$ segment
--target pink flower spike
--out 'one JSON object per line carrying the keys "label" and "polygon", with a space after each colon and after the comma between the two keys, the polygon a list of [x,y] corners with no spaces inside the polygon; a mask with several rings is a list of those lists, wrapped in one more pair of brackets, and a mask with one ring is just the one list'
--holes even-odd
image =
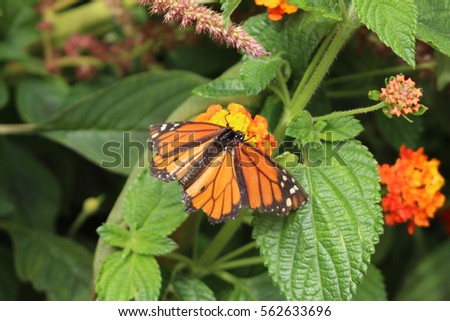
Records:
{"label": "pink flower spike", "polygon": [[186,27],[196,23],[195,29],[196,33],[200,33],[205,32],[209,33],[212,38],[227,45],[246,52],[250,56],[257,58],[270,55],[261,44],[258,43],[256,39],[251,36],[241,26],[231,25],[227,30],[225,27],[225,22],[222,16],[218,13],[206,7],[191,0],[140,0],[141,5],[151,5],[149,12],[152,14],[161,14],[165,12],[164,21],[180,21],[180,27]]}

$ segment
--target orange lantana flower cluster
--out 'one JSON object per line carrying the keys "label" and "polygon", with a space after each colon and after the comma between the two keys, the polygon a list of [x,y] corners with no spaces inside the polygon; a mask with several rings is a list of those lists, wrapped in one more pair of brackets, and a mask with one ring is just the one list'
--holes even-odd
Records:
{"label": "orange lantana flower cluster", "polygon": [[426,107],[420,104],[420,98],[423,94],[421,88],[415,88],[415,82],[409,78],[405,80],[405,76],[401,74],[394,77],[389,78],[389,82],[387,82],[386,87],[381,89],[380,100],[384,101],[389,105],[388,112],[390,115],[394,115],[398,117],[413,113],[422,114],[426,109]]}
{"label": "orange lantana flower cluster", "polygon": [[427,155],[424,154],[424,148],[419,148],[416,152],[402,145],[400,149],[400,156],[394,165],[384,164],[378,167],[381,178],[381,184],[386,185],[387,193],[382,200],[382,208],[386,214],[384,218],[387,225],[393,225],[403,223],[408,223],[408,233],[413,234],[415,225],[425,227],[429,226],[429,219],[434,217],[435,212],[438,208],[442,207],[445,201],[445,197],[440,191],[445,182],[438,170],[440,164],[439,160],[435,159],[429,160]]}
{"label": "orange lantana flower cluster", "polygon": [[239,131],[245,134],[245,140],[266,154],[270,156],[275,148],[277,147],[277,142],[273,135],[268,130],[268,125],[267,121],[263,116],[257,115],[253,118],[251,114],[247,111],[245,107],[239,104],[230,103],[225,110],[221,105],[218,104],[209,106],[206,112],[199,115],[192,120],[194,121],[207,122],[230,128],[234,130]]}
{"label": "orange lantana flower cluster", "polygon": [[270,19],[274,21],[277,21],[282,19],[284,14],[290,14],[294,13],[299,9],[295,6],[290,4],[284,0],[255,0],[256,5],[266,6],[267,8],[269,20]]}

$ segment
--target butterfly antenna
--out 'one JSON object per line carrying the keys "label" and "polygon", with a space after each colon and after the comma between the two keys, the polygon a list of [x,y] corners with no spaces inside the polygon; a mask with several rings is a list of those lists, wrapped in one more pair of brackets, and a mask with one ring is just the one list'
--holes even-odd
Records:
{"label": "butterfly antenna", "polygon": [[228,111],[225,117],[227,129],[228,128],[230,127],[229,124],[227,117],[230,115],[230,112]]}

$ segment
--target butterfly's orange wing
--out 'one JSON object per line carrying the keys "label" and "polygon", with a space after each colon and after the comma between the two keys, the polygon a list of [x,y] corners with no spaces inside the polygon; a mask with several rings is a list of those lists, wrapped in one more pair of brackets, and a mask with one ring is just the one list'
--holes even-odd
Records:
{"label": "butterfly's orange wing", "polygon": [[150,136],[149,140],[150,146],[156,153],[151,162],[150,166],[151,174],[161,180],[166,181],[171,181],[185,179],[188,174],[196,167],[198,167],[203,158],[205,153],[218,135],[224,130],[224,127],[208,123],[198,122],[176,122],[172,123],[165,123],[150,126]]}

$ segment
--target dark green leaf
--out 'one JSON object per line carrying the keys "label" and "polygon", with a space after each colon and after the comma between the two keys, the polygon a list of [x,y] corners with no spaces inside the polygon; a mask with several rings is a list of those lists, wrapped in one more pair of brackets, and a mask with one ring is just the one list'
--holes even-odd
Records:
{"label": "dark green leaf", "polygon": [[379,178],[375,160],[366,147],[357,141],[349,140],[336,145],[324,144],[324,159],[318,159],[314,167],[296,167],[289,169],[306,190],[310,200],[303,208],[285,217],[257,215],[253,222],[254,227],[253,234],[272,278],[289,300],[348,300],[355,291],[366,270],[382,229],[383,222],[380,207]]}
{"label": "dark green leaf", "polygon": [[418,139],[423,131],[423,120],[418,117],[414,117],[413,121],[415,122],[411,123],[406,120],[402,118],[395,117],[391,118],[387,118],[383,113],[379,112],[375,115],[376,123],[381,135],[386,139],[384,140],[396,149],[398,149],[402,144],[406,144],[409,148],[414,148],[418,147]]}
{"label": "dark green leaf", "polygon": [[328,18],[340,21],[342,20],[342,13],[339,5],[339,1],[319,0],[289,0],[289,3],[296,6],[301,9],[307,11],[315,11]]}
{"label": "dark green leaf", "polygon": [[9,100],[9,91],[7,86],[4,80],[0,79],[0,110],[4,108],[7,104]]}
{"label": "dark green leaf", "polygon": [[230,17],[233,12],[234,12],[241,2],[241,0],[220,0],[221,4],[222,15],[223,15],[226,25],[227,28],[230,24]]}
{"label": "dark green leaf", "polygon": [[38,123],[46,121],[59,110],[64,100],[69,93],[69,87],[62,78],[54,76],[45,79],[29,78],[22,80],[18,85],[16,94],[17,108],[22,118],[25,122]]}
{"label": "dark green leaf", "polygon": [[173,232],[187,217],[182,204],[181,199],[182,192],[180,186],[175,183],[167,183],[160,181],[155,178],[150,176],[149,171],[145,170],[132,184],[125,197],[123,207],[123,215],[125,220],[129,226],[136,226],[137,229],[143,228],[151,230],[160,235],[167,235]]}
{"label": "dark green leaf", "polygon": [[399,56],[403,59],[411,66],[415,67],[415,37],[418,15],[418,11],[414,0],[383,0],[379,1],[365,0],[353,0],[354,4],[358,14],[363,23],[377,34],[381,41],[391,48]]}
{"label": "dark green leaf", "polygon": [[235,287],[228,297],[228,300],[239,301],[281,301],[286,299],[280,294],[279,289],[273,285],[273,282],[267,273],[262,273],[262,274],[249,278],[239,278],[239,283],[235,285]]}
{"label": "dark green leaf", "polygon": [[441,91],[447,87],[450,83],[450,58],[447,56],[445,56],[437,52],[435,53],[436,65],[437,89]]}
{"label": "dark green leaf", "polygon": [[244,85],[246,93],[249,95],[255,95],[265,89],[276,76],[278,72],[282,66],[284,62],[280,57],[272,57],[268,59],[250,59],[244,62],[241,68],[240,77]]}
{"label": "dark green leaf", "polygon": [[218,78],[206,84],[196,88],[193,91],[194,94],[204,97],[219,97],[240,95],[244,95],[246,92],[245,85],[240,78]]}
{"label": "dark green leaf", "polygon": [[126,78],[106,88],[84,98],[66,107],[45,124],[44,135],[61,143],[75,150],[102,167],[121,173],[128,173],[139,157],[147,149],[148,127],[151,123],[161,122],[181,103],[189,97],[193,88],[204,82],[203,78],[187,72],[165,71],[151,71]]}
{"label": "dark green leaf", "polygon": [[16,275],[13,263],[13,258],[10,252],[4,247],[0,247],[0,301],[13,300],[18,300],[19,287],[20,285]]}
{"label": "dark green leaf", "polygon": [[18,275],[24,281],[30,281],[37,290],[44,291],[50,300],[89,300],[90,298],[92,275],[92,254],[83,247],[68,238],[60,237],[43,231],[31,230],[15,226],[8,229],[13,241],[15,253],[15,264]]}
{"label": "dark green leaf", "polygon": [[96,292],[100,300],[112,300],[116,301],[123,300],[157,300],[160,291],[161,283],[161,275],[159,267],[154,257],[132,253],[125,255],[121,252],[115,252],[106,257],[101,267],[97,281],[96,288]]}
{"label": "dark green leaf", "polygon": [[396,300],[402,300],[415,301],[419,300],[434,301],[450,300],[450,262],[449,258],[450,248],[450,240],[447,240],[419,261],[417,265],[407,276],[404,285],[397,295]]}
{"label": "dark green leaf", "polygon": [[416,0],[418,12],[417,38],[429,44],[450,58],[450,40],[448,36],[450,31],[450,20],[448,16],[450,9],[450,0]]}
{"label": "dark green leaf", "polygon": [[181,300],[186,301],[215,301],[216,299],[214,294],[212,290],[200,280],[196,278],[181,275],[177,275],[173,281],[173,285],[175,292]]}
{"label": "dark green leaf", "polygon": [[321,129],[319,136],[322,140],[333,141],[345,140],[353,138],[363,131],[363,128],[358,119],[357,119],[352,116],[346,116],[323,121],[318,121],[324,123],[322,127],[319,123],[318,125]]}
{"label": "dark green leaf", "polygon": [[353,301],[387,301],[387,295],[384,283],[384,279],[382,274],[380,270],[371,264],[368,268],[366,274],[361,282],[358,286],[355,294],[352,298]]}
{"label": "dark green leaf", "polygon": [[47,230],[53,230],[57,213],[61,200],[61,191],[58,182],[52,173],[43,165],[27,150],[16,144],[11,140],[0,137],[0,180],[0,215],[21,225]]}
{"label": "dark green leaf", "polygon": [[311,115],[308,111],[303,110],[295,116],[289,124],[286,130],[287,135],[298,139],[304,143],[312,141],[317,141],[317,135],[313,127],[313,121]]}
{"label": "dark green leaf", "polygon": [[280,53],[284,51],[283,41],[280,41],[280,34],[282,27],[280,23],[269,20],[266,13],[265,13],[251,17],[244,22],[244,28],[248,31],[250,35],[254,36],[264,47],[267,51],[273,54]]}
{"label": "dark green leaf", "polygon": [[97,229],[97,233],[109,244],[113,246],[124,248],[129,244],[131,238],[130,231],[127,230],[115,224],[105,223]]}

